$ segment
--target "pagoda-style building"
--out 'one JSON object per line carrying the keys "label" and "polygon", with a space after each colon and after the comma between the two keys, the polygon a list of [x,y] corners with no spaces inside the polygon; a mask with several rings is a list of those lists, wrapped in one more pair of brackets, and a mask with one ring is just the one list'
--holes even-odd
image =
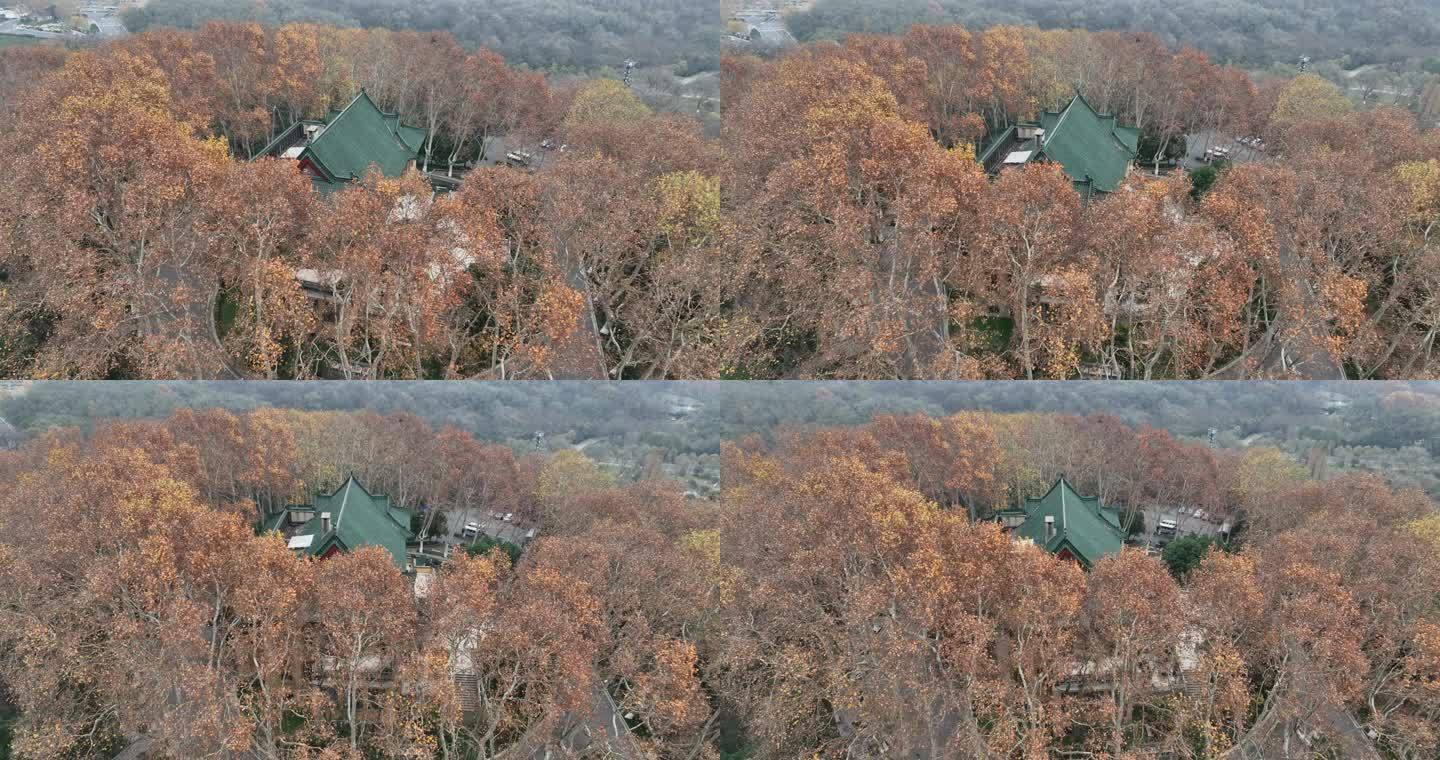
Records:
{"label": "pagoda-style building", "polygon": [[324,121],[302,120],[285,130],[256,155],[296,161],[299,170],[307,174],[322,193],[328,194],[352,182],[360,180],[373,164],[386,177],[397,177],[416,164],[428,134],[428,130],[400,123],[399,115],[383,112],[363,89],[344,109],[330,111]]}
{"label": "pagoda-style building", "polygon": [[998,517],[1004,525],[1011,528],[1013,537],[1030,541],[1058,557],[1077,561],[1084,568],[1090,568],[1103,557],[1121,552],[1125,535],[1118,510],[1104,505],[1094,496],[1080,496],[1062,475],[1047,493],[1038,499],[1026,499],[1022,509],[1001,512]]}
{"label": "pagoda-style building", "polygon": [[292,506],[267,518],[262,527],[263,531],[278,530],[288,537],[289,547],[297,553],[325,558],[341,552],[353,551],[364,546],[380,546],[389,552],[400,569],[407,570],[407,544],[412,538],[410,527],[411,511],[391,504],[387,496],[371,493],[352,476],[331,494],[317,494],[313,504]]}
{"label": "pagoda-style building", "polygon": [[1098,114],[1080,94],[1076,94],[1062,111],[1042,111],[1038,121],[1017,123],[995,136],[977,157],[988,173],[997,174],[1005,169],[1039,161],[1058,162],[1084,198],[1115,191],[1128,174],[1138,151],[1140,129],[1118,125],[1114,114]]}

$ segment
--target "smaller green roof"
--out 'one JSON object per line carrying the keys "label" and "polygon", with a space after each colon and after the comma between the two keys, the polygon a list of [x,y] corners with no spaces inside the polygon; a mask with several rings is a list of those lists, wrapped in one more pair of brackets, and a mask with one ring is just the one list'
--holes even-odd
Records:
{"label": "smaller green roof", "polygon": [[262,518],[259,533],[265,533],[281,530],[285,522],[288,515],[288,510],[281,511]]}
{"label": "smaller green roof", "polygon": [[[308,554],[320,556],[337,544],[341,551],[352,551],[364,546],[381,546],[391,553],[397,566],[404,570],[406,563],[406,543],[411,538],[409,511],[391,504],[386,496],[369,493],[352,475],[334,493],[317,495],[314,506],[302,507],[314,511],[314,516],[291,537],[292,546]],[[330,516],[330,531],[324,531],[323,516],[327,512]]]}
{"label": "smaller green roof", "polygon": [[303,119],[296,122],[286,129],[281,131],[278,135],[251,157],[253,160],[266,156],[278,157],[280,153],[280,147],[291,142],[293,137],[298,137],[297,132],[307,126],[323,126],[328,122]]}
{"label": "smaller green roof", "polygon": [[[1117,511],[1100,503],[1098,497],[1079,495],[1062,475],[1045,495],[1037,499],[1027,499],[1024,506],[1026,518],[1015,530],[1016,535],[1029,539],[1046,550],[1057,554],[1066,549],[1085,567],[1089,567],[1106,555],[1118,553],[1122,550],[1124,536]],[[1055,533],[1048,535],[1046,517],[1052,518]]]}
{"label": "smaller green roof", "polygon": [[429,130],[423,128],[407,125],[401,122],[397,114],[386,113],[384,117],[391,130],[395,133],[408,148],[418,155],[423,148]]}
{"label": "smaller green roof", "polygon": [[1138,153],[1141,133],[1138,127],[1117,126],[1113,129],[1115,135],[1129,152],[1133,156]]}
{"label": "smaller green roof", "polygon": [[1016,126],[1012,125],[997,134],[980,152],[977,157],[977,161],[983,165],[988,165],[994,153],[1002,146],[1010,142],[1016,130]]}

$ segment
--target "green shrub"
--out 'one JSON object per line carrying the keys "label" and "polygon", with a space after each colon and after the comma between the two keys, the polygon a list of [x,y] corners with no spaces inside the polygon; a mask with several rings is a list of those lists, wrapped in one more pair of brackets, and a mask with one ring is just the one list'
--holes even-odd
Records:
{"label": "green shrub", "polygon": [[478,539],[466,547],[467,553],[472,556],[477,556],[487,554],[493,549],[498,548],[508,555],[512,564],[517,563],[522,551],[521,548],[513,543],[485,535],[481,535]]}
{"label": "green shrub", "polygon": [[1162,553],[1162,559],[1175,579],[1183,582],[1200,563],[1206,554],[1215,543],[1210,536],[1186,536],[1177,539],[1166,546]]}

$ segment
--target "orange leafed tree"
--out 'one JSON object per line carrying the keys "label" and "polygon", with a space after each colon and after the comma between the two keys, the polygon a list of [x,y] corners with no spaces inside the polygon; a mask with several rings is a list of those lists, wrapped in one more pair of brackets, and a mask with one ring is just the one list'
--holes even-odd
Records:
{"label": "orange leafed tree", "polygon": [[334,314],[322,327],[323,342],[316,342],[311,362],[330,364],[346,378],[425,377],[424,361],[445,346],[444,315],[463,299],[467,257],[483,255],[483,251],[470,252],[492,236],[478,237],[438,211],[442,204],[432,203],[430,187],[417,172],[389,180],[373,169],[362,182],[339,191],[321,216],[311,239],[311,262],[332,290]]}
{"label": "orange leafed tree", "polygon": [[467,277],[460,278],[458,306],[448,314],[444,329],[449,376],[474,376],[513,379],[546,377],[552,366],[554,349],[581,328],[582,296],[570,286],[549,231],[544,227],[544,187],[533,178],[507,169],[481,169],[471,174],[461,192],[441,202],[436,210],[442,225],[460,235],[469,260]]}
{"label": "orange leafed tree", "polygon": [[1080,221],[1080,200],[1069,179],[1057,164],[1038,164],[1004,172],[990,186],[988,211],[981,216],[973,244],[973,262],[957,283],[973,294],[996,293],[1013,314],[1014,330],[1010,348],[1019,374],[1030,380],[1037,376],[1070,377],[1077,373],[1081,348],[1096,348],[1107,333],[1095,280],[1095,256],[1075,247]]}
{"label": "orange leafed tree", "polygon": [[144,377],[208,376],[223,361],[205,335],[211,327],[208,298],[215,282],[203,263],[208,241],[196,234],[205,196],[223,174],[227,157],[223,144],[200,139],[197,125],[176,119],[164,74],[142,59],[122,52],[108,56],[77,54],[26,94],[17,127],[2,136],[6,163],[0,195],[18,223],[8,226],[0,243],[0,264],[9,272],[11,284],[2,302],[7,339],[23,346],[39,331],[49,336],[24,366],[10,368],[17,376],[102,377],[118,372]]}

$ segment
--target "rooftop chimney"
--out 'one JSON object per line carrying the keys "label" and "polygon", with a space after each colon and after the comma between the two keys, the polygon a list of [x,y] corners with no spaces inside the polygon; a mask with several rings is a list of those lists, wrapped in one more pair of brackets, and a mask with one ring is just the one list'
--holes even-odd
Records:
{"label": "rooftop chimney", "polygon": [[320,514],[321,522],[321,531],[322,535],[327,534],[331,531],[331,512],[324,512]]}
{"label": "rooftop chimney", "polygon": [[1053,539],[1055,535],[1055,520],[1054,516],[1045,516],[1044,520],[1046,529],[1046,541]]}

